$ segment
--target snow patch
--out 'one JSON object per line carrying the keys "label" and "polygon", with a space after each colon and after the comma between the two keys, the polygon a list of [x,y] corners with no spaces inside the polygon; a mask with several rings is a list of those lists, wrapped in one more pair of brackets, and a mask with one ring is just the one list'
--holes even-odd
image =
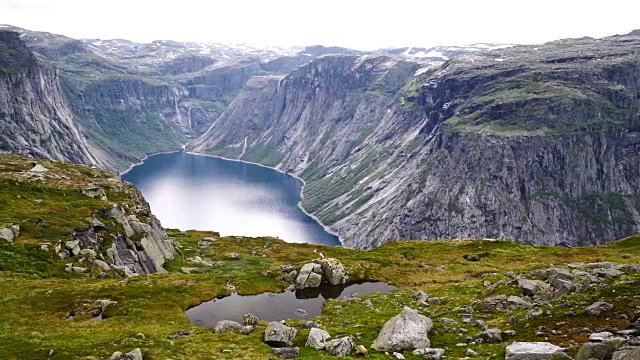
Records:
{"label": "snow patch", "polygon": [[501,62],[505,60],[506,59],[502,58],[497,58],[493,60],[496,60],[494,61]]}

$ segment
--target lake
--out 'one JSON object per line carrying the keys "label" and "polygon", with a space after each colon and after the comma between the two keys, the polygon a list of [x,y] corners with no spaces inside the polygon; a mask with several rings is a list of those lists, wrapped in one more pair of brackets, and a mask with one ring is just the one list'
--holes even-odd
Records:
{"label": "lake", "polygon": [[139,188],[150,205],[153,212],[165,228],[206,230],[217,231],[223,236],[233,235],[240,236],[274,236],[289,242],[325,244],[334,246],[340,244],[338,237],[329,233],[314,219],[305,213],[298,207],[301,197],[302,181],[272,169],[252,164],[181,152],[152,155],[123,175],[122,179],[131,182]]}

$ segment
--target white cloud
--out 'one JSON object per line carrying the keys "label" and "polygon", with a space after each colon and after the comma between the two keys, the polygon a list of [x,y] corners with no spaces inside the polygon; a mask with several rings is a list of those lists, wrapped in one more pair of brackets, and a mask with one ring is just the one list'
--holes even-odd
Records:
{"label": "white cloud", "polygon": [[640,5],[628,0],[610,0],[606,2],[591,2],[568,0],[542,0],[529,2],[496,0],[411,1],[407,0],[383,1],[339,0],[310,1],[292,0],[244,0],[222,1],[183,0],[165,1],[123,0],[100,1],[57,0],[0,0],[0,22],[32,29],[53,32],[75,37],[104,38],[125,38],[137,41],[150,41],[156,39],[167,39],[197,41],[269,43],[286,46],[316,44],[345,46],[366,49],[394,46],[460,45],[478,42],[537,43],[560,38],[588,36],[599,37],[626,32],[640,27],[637,15]]}

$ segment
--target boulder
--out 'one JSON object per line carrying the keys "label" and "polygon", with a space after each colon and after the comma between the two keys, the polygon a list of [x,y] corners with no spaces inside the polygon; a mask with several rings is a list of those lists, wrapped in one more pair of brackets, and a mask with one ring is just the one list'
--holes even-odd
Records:
{"label": "boulder", "polygon": [[319,327],[319,324],[317,322],[308,320],[301,320],[298,325],[302,328],[307,329],[315,328]]}
{"label": "boulder", "polygon": [[307,288],[312,288],[319,287],[321,283],[322,279],[322,270],[321,265],[313,263],[308,263],[303,266],[298,275],[295,282],[296,284],[296,289],[301,290]]}
{"label": "boulder", "polygon": [[229,320],[222,320],[217,322],[214,328],[215,333],[226,333],[240,330],[243,326],[237,322]]}
{"label": "boulder", "polygon": [[425,348],[423,349],[417,349],[413,351],[413,355],[421,357],[424,359],[429,360],[439,360],[444,356],[445,350],[440,348]]}
{"label": "boulder", "polygon": [[140,349],[136,348],[130,352],[124,354],[118,351],[113,354],[110,359],[111,360],[143,360],[143,357]]}
{"label": "boulder", "polygon": [[346,356],[352,352],[355,349],[356,345],[354,338],[350,336],[343,337],[327,341],[325,345],[325,348],[327,352],[335,356],[342,357]]}
{"label": "boulder", "polygon": [[543,281],[526,279],[520,278],[522,279],[518,279],[518,285],[522,291],[523,295],[531,297],[545,301],[551,300],[553,294],[551,290],[551,286]]}
{"label": "boulder", "polygon": [[400,351],[417,349],[422,348],[427,348],[431,345],[427,334],[432,331],[433,327],[432,321],[415,310],[405,306],[400,313],[386,322],[383,326],[378,336],[373,343],[372,348],[379,351]]}
{"label": "boulder", "polygon": [[365,355],[369,352],[368,351],[363,345],[358,345],[355,349],[355,353],[359,355]]}
{"label": "boulder", "polygon": [[104,271],[107,272],[111,270],[111,266],[105,262],[101,260],[97,259],[96,258],[93,262],[93,264],[99,267]]}
{"label": "boulder", "polygon": [[640,347],[627,347],[614,352],[612,358],[612,360],[636,360],[640,359]]}
{"label": "boulder", "polygon": [[599,316],[604,313],[612,309],[614,305],[604,302],[599,301],[594,303],[585,309],[584,312],[586,315],[593,316]]}
{"label": "boulder", "polygon": [[271,346],[276,347],[289,347],[293,345],[293,340],[297,333],[296,329],[282,322],[270,322],[264,334],[264,342]]}
{"label": "boulder", "polygon": [[610,332],[604,332],[592,333],[589,337],[589,341],[592,342],[601,342],[606,340],[614,336],[614,334]]}
{"label": "boulder", "polygon": [[344,267],[340,261],[335,258],[327,258],[318,260],[318,262],[321,266],[322,272],[326,281],[332,285],[338,285],[347,283],[347,278],[346,273]]}
{"label": "boulder", "polygon": [[564,353],[564,349],[547,342],[515,342],[506,347],[506,355],[505,360],[548,360],[569,359],[571,358]]}
{"label": "boulder", "polygon": [[257,325],[259,322],[259,318],[251,313],[245,313],[243,316],[243,324],[246,325]]}
{"label": "boulder", "polygon": [[411,294],[412,299],[417,302],[426,302],[429,298],[428,294],[423,291],[419,290]]}
{"label": "boulder", "polygon": [[326,343],[331,337],[328,332],[325,331],[318,328],[311,328],[307,341],[305,346],[309,346],[317,350],[320,350],[325,348]]}
{"label": "boulder", "polygon": [[299,357],[299,348],[297,347],[284,347],[280,348],[276,348],[272,349],[272,353],[277,356],[283,359],[291,359]]}
{"label": "boulder", "polygon": [[602,343],[595,343],[591,342],[583,344],[575,357],[575,360],[607,360],[611,359],[615,349],[613,345]]}
{"label": "boulder", "polygon": [[483,331],[483,332],[478,335],[478,339],[486,343],[498,343],[502,342],[502,331],[496,328],[490,328]]}
{"label": "boulder", "polygon": [[6,240],[12,244],[14,243],[15,236],[13,231],[9,228],[0,228],[0,239]]}
{"label": "boulder", "polygon": [[250,325],[246,325],[248,326],[242,326],[239,331],[240,334],[244,335],[248,335],[255,329],[254,326]]}
{"label": "boulder", "polygon": [[38,164],[33,167],[33,168],[29,170],[29,172],[36,173],[44,173],[48,172],[48,169],[41,165],[42,164]]}

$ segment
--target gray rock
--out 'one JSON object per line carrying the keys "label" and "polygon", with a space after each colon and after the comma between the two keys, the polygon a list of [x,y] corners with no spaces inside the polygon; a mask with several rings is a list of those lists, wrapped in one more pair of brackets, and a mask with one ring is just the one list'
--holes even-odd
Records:
{"label": "gray rock", "polygon": [[614,305],[599,301],[594,303],[585,309],[584,312],[586,315],[593,316],[599,316],[604,313],[612,309]]}
{"label": "gray rock", "polygon": [[38,164],[33,167],[33,168],[29,170],[29,172],[36,173],[45,173],[49,171],[49,170],[42,165],[40,164]]}
{"label": "gray rock", "polygon": [[107,229],[106,225],[96,218],[93,218],[90,224],[95,231],[100,231],[105,230]]}
{"label": "gray rock", "polygon": [[444,356],[445,350],[446,349],[436,348],[423,348],[421,349],[417,349],[413,351],[413,355],[421,357],[427,360],[439,360]]}
{"label": "gray rock", "polygon": [[379,351],[402,351],[423,348],[427,348],[431,345],[427,334],[432,331],[433,327],[432,320],[405,306],[401,313],[387,321],[383,326],[378,336],[373,343],[372,348]]}
{"label": "gray rock", "polygon": [[314,328],[315,327],[319,327],[319,325],[317,322],[308,320],[303,320],[298,323],[298,324],[301,328],[308,329]]}
{"label": "gray rock", "polygon": [[422,301],[423,302],[427,301],[429,298],[428,294],[423,291],[419,290],[415,292],[411,295],[411,296],[414,301],[418,302]]}
{"label": "gray rock", "polygon": [[242,326],[239,331],[240,334],[244,335],[248,335],[255,329],[254,326],[248,325],[246,326]]}
{"label": "gray rock", "polygon": [[223,256],[227,259],[230,260],[240,260],[241,257],[240,254],[233,252],[229,253],[227,253]]}
{"label": "gray rock", "polygon": [[343,337],[327,341],[325,345],[326,351],[331,354],[340,357],[346,356],[352,352],[356,346],[354,338],[350,336]]}
{"label": "gray rock", "polygon": [[589,337],[589,341],[592,342],[601,342],[606,340],[614,336],[614,334],[610,332],[600,332],[596,333],[592,333]]}
{"label": "gray rock", "polygon": [[130,352],[124,354],[120,352],[116,352],[111,356],[110,360],[143,360],[142,352],[138,347]]}
{"label": "gray rock", "polygon": [[221,320],[216,323],[216,324],[214,328],[215,333],[226,333],[235,331],[239,331],[242,327],[242,325],[237,322],[229,320]]}
{"label": "gray rock", "polygon": [[86,188],[81,190],[81,193],[91,198],[100,198],[106,200],[106,195],[104,191],[100,188],[96,186],[91,186],[93,187]]}
{"label": "gray rock", "polygon": [[615,349],[612,345],[603,343],[587,343],[582,345],[582,346],[576,355],[574,360],[610,360],[615,350]]}
{"label": "gray rock", "polygon": [[441,318],[440,321],[441,322],[445,324],[456,325],[460,324],[456,320],[449,318]]}
{"label": "gray rock", "polygon": [[299,357],[299,348],[297,347],[283,347],[279,348],[276,348],[272,349],[272,353],[277,356],[284,359],[291,359]]}
{"label": "gray rock", "polygon": [[297,269],[296,271],[295,269],[290,272],[284,277],[284,281],[288,283],[295,283],[298,275]]}
{"label": "gray rock", "polygon": [[365,307],[370,308],[368,309],[372,309],[374,306],[370,299],[366,299],[364,302]]}
{"label": "gray rock", "polygon": [[293,345],[293,340],[297,333],[296,329],[284,323],[278,322],[270,322],[264,334],[264,342],[271,346],[278,347],[289,347]]}
{"label": "gray rock", "polygon": [[627,274],[637,273],[640,272],[640,265],[636,265],[622,264],[624,265],[620,265],[618,269],[619,270]]}
{"label": "gray rock", "polygon": [[87,255],[94,258],[98,255],[97,254],[94,250],[90,249],[83,249],[78,253],[81,255]]}
{"label": "gray rock", "polygon": [[467,350],[466,348],[465,355],[468,356],[474,357],[478,355],[478,353],[472,349],[468,348]]}
{"label": "gray rock", "polygon": [[187,331],[183,331],[169,336],[168,339],[174,340],[188,337],[194,334],[195,332],[195,330],[189,330]]}
{"label": "gray rock", "polygon": [[317,350],[324,349],[326,343],[331,337],[328,332],[325,331],[318,328],[311,328],[305,346],[309,346]]}
{"label": "gray rock", "polygon": [[506,347],[506,355],[505,360],[549,360],[570,359],[570,357],[565,354],[563,348],[554,345],[547,342],[514,342]]}
{"label": "gray rock", "polygon": [[243,316],[243,324],[246,325],[257,325],[259,322],[259,318],[251,313],[245,313]]}
{"label": "gray rock", "polygon": [[467,255],[463,255],[463,258],[469,261],[475,262],[480,260],[480,257],[478,255],[474,254],[465,254]]}
{"label": "gray rock", "polygon": [[338,259],[334,258],[319,259],[318,262],[321,266],[322,272],[326,281],[332,285],[339,285],[347,283],[347,278],[345,270],[343,265]]}
{"label": "gray rock", "polygon": [[612,358],[612,360],[636,360],[640,359],[640,347],[627,347],[614,352]]}
{"label": "gray rock", "polygon": [[93,262],[93,264],[99,267],[104,271],[107,272],[111,270],[111,266],[105,262],[101,260],[97,259],[96,258]]}
{"label": "gray rock", "polygon": [[534,280],[526,279],[520,278],[522,279],[518,279],[518,285],[522,291],[523,295],[536,298],[540,298],[542,295],[545,298],[550,297],[546,300],[551,300],[552,294],[548,295],[544,294],[546,292],[551,292],[550,285],[544,282],[539,280]]}
{"label": "gray rock", "polygon": [[12,244],[14,243],[14,237],[15,239],[14,232],[9,228],[0,228],[0,239],[6,240]]}
{"label": "gray rock", "polygon": [[479,334],[478,339],[486,343],[497,343],[502,342],[502,331],[496,328],[490,328],[483,331],[483,332]]}
{"label": "gray rock", "polygon": [[321,283],[322,279],[322,270],[321,265],[313,263],[308,263],[303,266],[298,275],[296,279],[296,288],[300,290],[306,288],[310,288],[319,287]]}

